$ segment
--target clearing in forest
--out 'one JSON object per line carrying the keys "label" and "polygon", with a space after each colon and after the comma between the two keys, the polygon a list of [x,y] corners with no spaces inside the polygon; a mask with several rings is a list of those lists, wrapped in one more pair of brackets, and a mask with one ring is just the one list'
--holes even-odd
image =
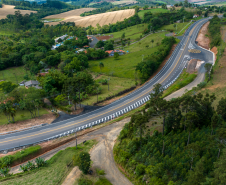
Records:
{"label": "clearing in forest", "polygon": [[[2,5],[2,8],[0,8],[0,19],[4,19],[8,16],[7,15],[11,14],[13,15],[16,13],[14,12],[20,9],[14,9],[15,6],[9,5]],[[37,13],[36,11],[24,10],[20,10],[21,14],[26,15],[24,14],[29,14],[32,13],[30,12]]]}
{"label": "clearing in forest", "polygon": [[[78,15],[65,16],[68,14],[64,14],[65,17],[64,17],[59,14],[52,16],[48,16],[43,19],[54,19],[58,18],[60,19],[64,19],[64,20],[60,22],[75,22],[76,25],[82,27],[87,27],[91,25],[91,26],[96,27],[97,23],[98,24],[101,26],[110,24],[115,23],[119,21],[123,21],[126,18],[128,18],[134,15],[135,14],[135,10],[133,9],[129,9],[125,10],[122,10],[110,12],[99,14],[89,16],[81,17],[79,16],[81,13]],[[49,23],[44,23],[50,25],[55,25],[61,23],[59,22],[51,22]]]}

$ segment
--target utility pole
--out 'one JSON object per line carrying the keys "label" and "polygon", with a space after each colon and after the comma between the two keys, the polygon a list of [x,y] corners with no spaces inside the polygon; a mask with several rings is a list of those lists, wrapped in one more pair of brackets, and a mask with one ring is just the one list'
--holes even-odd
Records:
{"label": "utility pole", "polygon": [[69,106],[70,104],[69,93],[68,92],[68,96]]}
{"label": "utility pole", "polygon": [[75,130],[75,134],[76,144],[76,150],[77,148],[77,135]]}
{"label": "utility pole", "polygon": [[184,22],[185,15],[183,18],[183,24]]}
{"label": "utility pole", "polygon": [[96,90],[97,94],[97,104],[98,102],[98,87],[96,88],[97,92]]}

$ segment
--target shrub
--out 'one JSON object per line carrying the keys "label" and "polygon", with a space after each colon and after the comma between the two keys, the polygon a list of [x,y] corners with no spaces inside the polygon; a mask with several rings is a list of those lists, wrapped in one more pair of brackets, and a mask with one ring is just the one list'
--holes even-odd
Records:
{"label": "shrub", "polygon": [[105,178],[99,178],[99,180],[94,184],[97,185],[113,185]]}
{"label": "shrub", "polygon": [[205,87],[207,83],[206,82],[202,82],[197,85],[199,88],[204,88]]}
{"label": "shrub", "polygon": [[9,175],[10,168],[9,167],[5,167],[0,169],[0,174],[5,177]]}
{"label": "shrub", "polygon": [[3,167],[9,166],[15,162],[15,161],[22,162],[26,159],[27,156],[32,156],[38,152],[41,148],[38,144],[37,146],[33,146],[17,152],[15,154],[6,156],[0,159],[0,168],[5,168]]}
{"label": "shrub", "polygon": [[36,158],[35,162],[36,162],[38,168],[41,167],[45,166],[47,163],[44,159],[39,157],[40,158]]}
{"label": "shrub", "polygon": [[105,175],[105,171],[104,170],[96,169],[97,174],[100,175]]}
{"label": "shrub", "polygon": [[3,168],[10,165],[12,162],[12,156],[8,155],[10,156],[6,156],[2,158],[1,159],[0,164],[0,168]]}
{"label": "shrub", "polygon": [[26,165],[20,165],[20,170],[22,170],[24,172],[28,171],[28,166]]}
{"label": "shrub", "polygon": [[135,171],[137,175],[138,176],[142,175],[146,172],[145,171],[146,166],[142,164],[138,164],[136,167]]}
{"label": "shrub", "polygon": [[32,170],[36,168],[35,164],[32,162],[28,161],[27,165],[26,163],[28,170]]}
{"label": "shrub", "polygon": [[78,185],[92,185],[93,184],[92,181],[88,180],[89,179],[80,178],[78,181]]}
{"label": "shrub", "polygon": [[90,169],[91,163],[90,154],[87,152],[82,152],[78,155],[75,155],[73,158],[73,163],[76,167],[77,165],[81,171],[85,174],[87,174],[89,169]]}

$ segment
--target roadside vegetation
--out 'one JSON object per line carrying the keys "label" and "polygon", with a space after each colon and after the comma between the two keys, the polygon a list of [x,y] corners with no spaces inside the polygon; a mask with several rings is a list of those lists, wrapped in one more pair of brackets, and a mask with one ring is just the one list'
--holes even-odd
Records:
{"label": "roadside vegetation", "polygon": [[30,184],[45,184],[52,185],[61,184],[65,178],[67,176],[74,166],[72,160],[73,156],[77,156],[78,155],[82,152],[88,152],[92,147],[94,145],[97,143],[95,140],[90,140],[83,144],[79,144],[76,150],[76,147],[70,147],[64,150],[60,151],[47,161],[47,165],[43,167],[34,169],[30,171],[28,171],[7,177],[0,177],[0,181],[2,185],[11,184],[25,184],[23,185]]}
{"label": "roadside vegetation", "polygon": [[38,145],[34,146],[32,146],[30,147],[17,152],[14,154],[5,156],[5,157],[0,158],[0,168],[6,168],[16,164],[25,162],[28,159],[30,159],[37,155],[41,149],[42,148]]}
{"label": "roadside vegetation", "polygon": [[165,97],[180,89],[184,87],[190,83],[197,77],[197,73],[190,73],[186,72],[185,68],[184,70],[178,78],[169,88],[164,91],[163,97]]}
{"label": "roadside vegetation", "polygon": [[[219,178],[224,172],[220,172],[224,163],[225,149],[219,147],[220,138],[226,137],[225,122],[225,114],[222,112],[225,108],[225,101],[219,101],[216,111],[211,106],[216,99],[215,95],[205,94],[206,95],[199,94],[192,96],[187,95],[181,98],[177,98],[170,101],[166,101],[162,97],[161,85],[157,84],[149,102],[143,110],[143,114],[137,114],[133,115],[130,122],[125,125],[119,136],[118,141],[114,148],[115,161],[121,165],[124,169],[126,173],[132,182],[142,184],[147,181],[152,184],[200,184],[206,182],[221,183],[225,182],[223,178]],[[161,132],[155,130],[150,136],[150,129],[146,127],[149,119],[157,115],[162,119],[163,126]],[[204,108],[208,105],[208,109]],[[198,172],[199,176],[195,176]]]}

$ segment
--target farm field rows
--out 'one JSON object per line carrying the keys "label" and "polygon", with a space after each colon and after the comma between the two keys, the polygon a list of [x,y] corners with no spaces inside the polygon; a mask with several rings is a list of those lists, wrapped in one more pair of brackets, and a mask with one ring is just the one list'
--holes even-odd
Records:
{"label": "farm field rows", "polygon": [[[75,14],[73,15],[71,12],[70,15],[65,13],[63,15],[61,14],[50,16],[48,16],[42,19],[51,19],[55,18],[64,19],[64,20],[60,22],[75,22],[75,24],[81,27],[87,27],[91,25],[95,28],[98,23],[101,26],[110,24],[115,23],[118,21],[122,21],[126,18],[128,18],[134,15],[135,14],[135,10],[133,9],[130,9],[126,10],[122,10],[111,12],[110,12],[99,14],[83,17],[77,16],[79,15]],[[51,22],[49,23],[44,23],[50,25],[55,25],[61,23],[59,22]],[[78,14],[80,15],[82,13]],[[75,11],[76,13],[76,10]]]}
{"label": "farm field rows", "polygon": [[96,8],[80,8],[82,9],[77,9],[62,13],[48,16],[42,19],[64,19],[76,16],[80,16],[81,13],[82,15],[82,13],[94,10]]}
{"label": "farm field rows", "polygon": [[[11,14],[14,15],[15,11],[19,10],[18,9],[14,9],[15,6],[9,5],[2,5],[2,8],[0,8],[0,19],[4,19],[8,16],[7,15]],[[32,13],[30,12],[37,13],[36,11],[24,10],[20,10],[21,14],[26,15],[24,14],[29,14]]]}

